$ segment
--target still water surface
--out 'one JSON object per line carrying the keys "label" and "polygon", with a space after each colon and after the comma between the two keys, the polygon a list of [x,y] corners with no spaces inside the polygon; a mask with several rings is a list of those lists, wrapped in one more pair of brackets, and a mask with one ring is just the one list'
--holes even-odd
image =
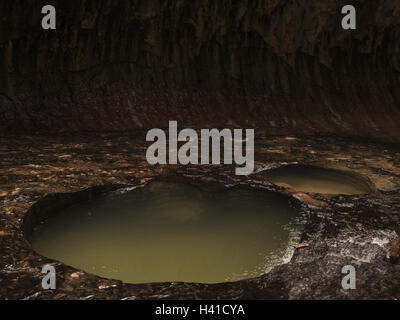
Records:
{"label": "still water surface", "polygon": [[308,192],[327,194],[342,194],[346,195],[359,194],[366,194],[371,192],[370,186],[362,179],[338,170],[327,169],[318,167],[298,165],[289,165],[278,168],[264,171],[259,173],[268,180],[277,185],[291,187],[299,191]]}
{"label": "still water surface", "polygon": [[54,215],[35,230],[29,240],[36,251],[44,256],[58,260],[72,266],[103,277],[122,280],[128,283],[142,283],[175,281],[213,283],[238,280],[259,276],[279,264],[290,255],[289,244],[296,242],[301,228],[300,217],[297,211],[289,205],[287,198],[277,194],[247,189],[235,189],[220,193],[208,193],[189,185],[163,182],[154,182],[142,188],[120,193],[114,193],[108,196],[73,206]]}

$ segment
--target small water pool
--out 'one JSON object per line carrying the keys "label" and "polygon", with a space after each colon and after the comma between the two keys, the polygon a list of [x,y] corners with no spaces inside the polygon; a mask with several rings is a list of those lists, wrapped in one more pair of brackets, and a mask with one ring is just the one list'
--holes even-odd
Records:
{"label": "small water pool", "polygon": [[273,183],[280,186],[293,188],[299,191],[326,194],[342,194],[347,195],[371,193],[373,190],[372,185],[366,180],[360,176],[343,171],[312,166],[292,164],[273,169],[262,171],[260,174],[268,180]]}
{"label": "small water pool", "polygon": [[299,211],[290,205],[290,200],[286,196],[247,188],[237,188],[222,192],[206,192],[187,184],[160,182],[153,182],[143,187],[129,191],[123,190],[95,199],[74,205],[52,214],[29,232],[28,240],[36,251],[44,256],[61,261],[66,264],[103,277],[117,279],[128,283],[181,282],[215,283],[245,279],[258,276],[268,271],[273,267],[284,262],[290,252],[290,245],[298,240],[301,228]]}

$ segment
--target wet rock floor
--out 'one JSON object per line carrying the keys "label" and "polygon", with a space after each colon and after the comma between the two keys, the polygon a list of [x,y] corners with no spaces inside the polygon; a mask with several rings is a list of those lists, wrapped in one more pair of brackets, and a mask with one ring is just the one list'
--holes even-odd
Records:
{"label": "wet rock floor", "polygon": [[[362,175],[375,185],[377,191],[369,195],[337,196],[305,193],[289,188],[275,186],[256,175],[245,177],[235,176],[233,166],[206,166],[184,167],[176,166],[152,167],[146,163],[145,154],[147,146],[144,131],[125,133],[90,133],[56,136],[0,136],[0,299],[400,299],[400,263],[391,262],[389,253],[397,252],[391,245],[399,242],[395,240],[400,234],[400,147],[334,137],[269,136],[257,131],[255,157],[258,171],[284,163],[298,163],[351,171]],[[101,190],[112,190],[122,186],[133,186],[146,183],[152,179],[180,180],[210,190],[232,187],[239,184],[261,189],[284,193],[292,197],[303,208],[306,219],[301,241],[309,245],[295,251],[289,263],[277,267],[267,274],[257,278],[243,281],[210,285],[183,283],[169,283],[134,285],[95,276],[40,256],[32,250],[24,238],[21,226],[25,215],[32,205],[49,194],[83,192],[90,193],[102,186]],[[51,262],[57,270],[57,290],[44,291],[41,286],[41,267]],[[357,273],[357,289],[346,291],[341,286],[343,275],[341,271],[344,265],[354,265]]]}

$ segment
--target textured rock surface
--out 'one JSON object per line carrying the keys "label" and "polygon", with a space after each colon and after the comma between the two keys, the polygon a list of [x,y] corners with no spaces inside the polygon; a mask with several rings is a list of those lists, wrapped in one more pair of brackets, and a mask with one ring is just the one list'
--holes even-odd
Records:
{"label": "textured rock surface", "polygon": [[220,1],[208,0],[122,0],[118,1],[96,0],[53,1],[57,9],[57,31],[41,30],[41,8],[47,1],[6,0],[0,2],[0,10],[3,14],[0,24],[0,132],[38,131],[105,130],[161,126],[166,126],[168,120],[178,119],[182,125],[248,125],[268,128],[270,132],[330,132],[400,141],[400,90],[400,2],[396,0],[354,1],[358,17],[358,31],[341,30],[341,8],[347,1],[269,0]]}
{"label": "textured rock surface", "polygon": [[[396,255],[400,230],[400,152],[398,146],[337,137],[337,135],[358,136],[400,143],[400,2],[396,0],[352,1],[357,8],[358,31],[343,31],[340,27],[342,0],[311,1],[307,0],[118,0],[54,0],[58,14],[57,31],[41,30],[41,8],[47,0],[2,0],[0,4],[0,187],[0,299],[142,299],[206,298],[345,299],[359,298],[400,299],[400,263],[390,263],[390,254]],[[97,277],[40,256],[33,251],[24,239],[21,228],[27,210],[36,202],[49,194],[74,192],[101,185],[134,185],[166,174],[183,177],[211,188],[220,188],[240,183],[288,194],[305,204],[309,216],[301,241],[309,243],[309,247],[297,250],[290,262],[257,279],[217,285],[184,284],[178,283],[130,285]],[[145,131],[102,133],[57,134],[63,131],[135,129],[167,125],[168,120],[179,120],[179,126],[253,126],[258,128],[255,153],[259,168],[272,167],[283,162],[294,162],[356,172],[368,178],[378,188],[375,194],[346,197],[297,193],[289,188],[274,186],[256,176],[237,178],[229,167],[150,167],[145,160]],[[42,291],[40,267],[49,262],[57,265],[57,291]],[[357,271],[357,290],[345,291],[341,289],[341,267],[353,264]],[[38,137],[31,132],[45,132]]]}
{"label": "textured rock surface", "polygon": [[[273,167],[280,163],[297,161],[306,164],[353,171],[370,179],[380,189],[369,195],[340,196],[309,194],[298,198],[307,214],[305,229],[299,242],[307,242],[310,246],[296,250],[290,262],[274,269],[262,277],[238,282],[213,285],[178,283],[131,285],[108,279],[104,279],[48,259],[35,253],[24,238],[22,228],[24,220],[27,226],[36,224],[26,214],[32,205],[39,201],[35,206],[37,213],[51,214],[56,206],[77,199],[122,185],[136,185],[147,181],[152,178],[182,179],[212,191],[240,184],[260,189],[286,193],[296,202],[297,191],[272,185],[260,176],[236,177],[232,166],[150,167],[145,160],[144,132],[132,133],[120,133],[67,135],[47,137],[14,137],[0,138],[0,299],[254,299],[400,299],[400,263],[391,263],[390,251],[400,233],[400,153],[381,144],[361,143],[343,139],[321,137],[317,138],[257,136],[256,158],[258,169]],[[54,263],[57,271],[57,290],[43,290],[41,286],[41,267],[48,263]],[[357,290],[343,291],[341,285],[343,266],[351,264],[357,269]],[[68,196],[46,196],[54,193],[76,193]]]}
{"label": "textured rock surface", "polygon": [[393,241],[390,253],[390,260],[394,263],[396,263],[400,258],[400,237],[398,237]]}

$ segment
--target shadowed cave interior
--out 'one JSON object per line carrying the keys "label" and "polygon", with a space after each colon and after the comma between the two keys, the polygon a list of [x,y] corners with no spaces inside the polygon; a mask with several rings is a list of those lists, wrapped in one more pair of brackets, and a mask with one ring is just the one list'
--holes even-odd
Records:
{"label": "shadowed cave interior", "polygon": [[[8,13],[0,21],[0,211],[0,279],[0,298],[19,299],[199,299],[400,299],[400,196],[400,3],[394,0],[354,1],[357,8],[357,30],[341,29],[341,9],[347,1],[273,1],[103,0],[51,1],[57,9],[57,29],[44,31],[41,27],[41,7],[48,3],[41,0],[23,1],[1,1],[0,11]],[[168,121],[177,121],[179,128],[206,128],[255,129],[255,174],[236,177],[232,165],[150,165],[146,160],[146,132],[153,128],[168,128]],[[344,293],[340,286],[341,268],[350,264],[358,265],[358,290]],[[57,289],[50,292],[41,289],[41,267],[46,264],[55,265],[57,272]],[[131,248],[136,243],[136,256],[114,249]],[[162,258],[165,267],[161,268],[154,256]],[[116,266],[109,261],[118,260],[127,264]],[[146,264],[129,263],[148,259]]]}

